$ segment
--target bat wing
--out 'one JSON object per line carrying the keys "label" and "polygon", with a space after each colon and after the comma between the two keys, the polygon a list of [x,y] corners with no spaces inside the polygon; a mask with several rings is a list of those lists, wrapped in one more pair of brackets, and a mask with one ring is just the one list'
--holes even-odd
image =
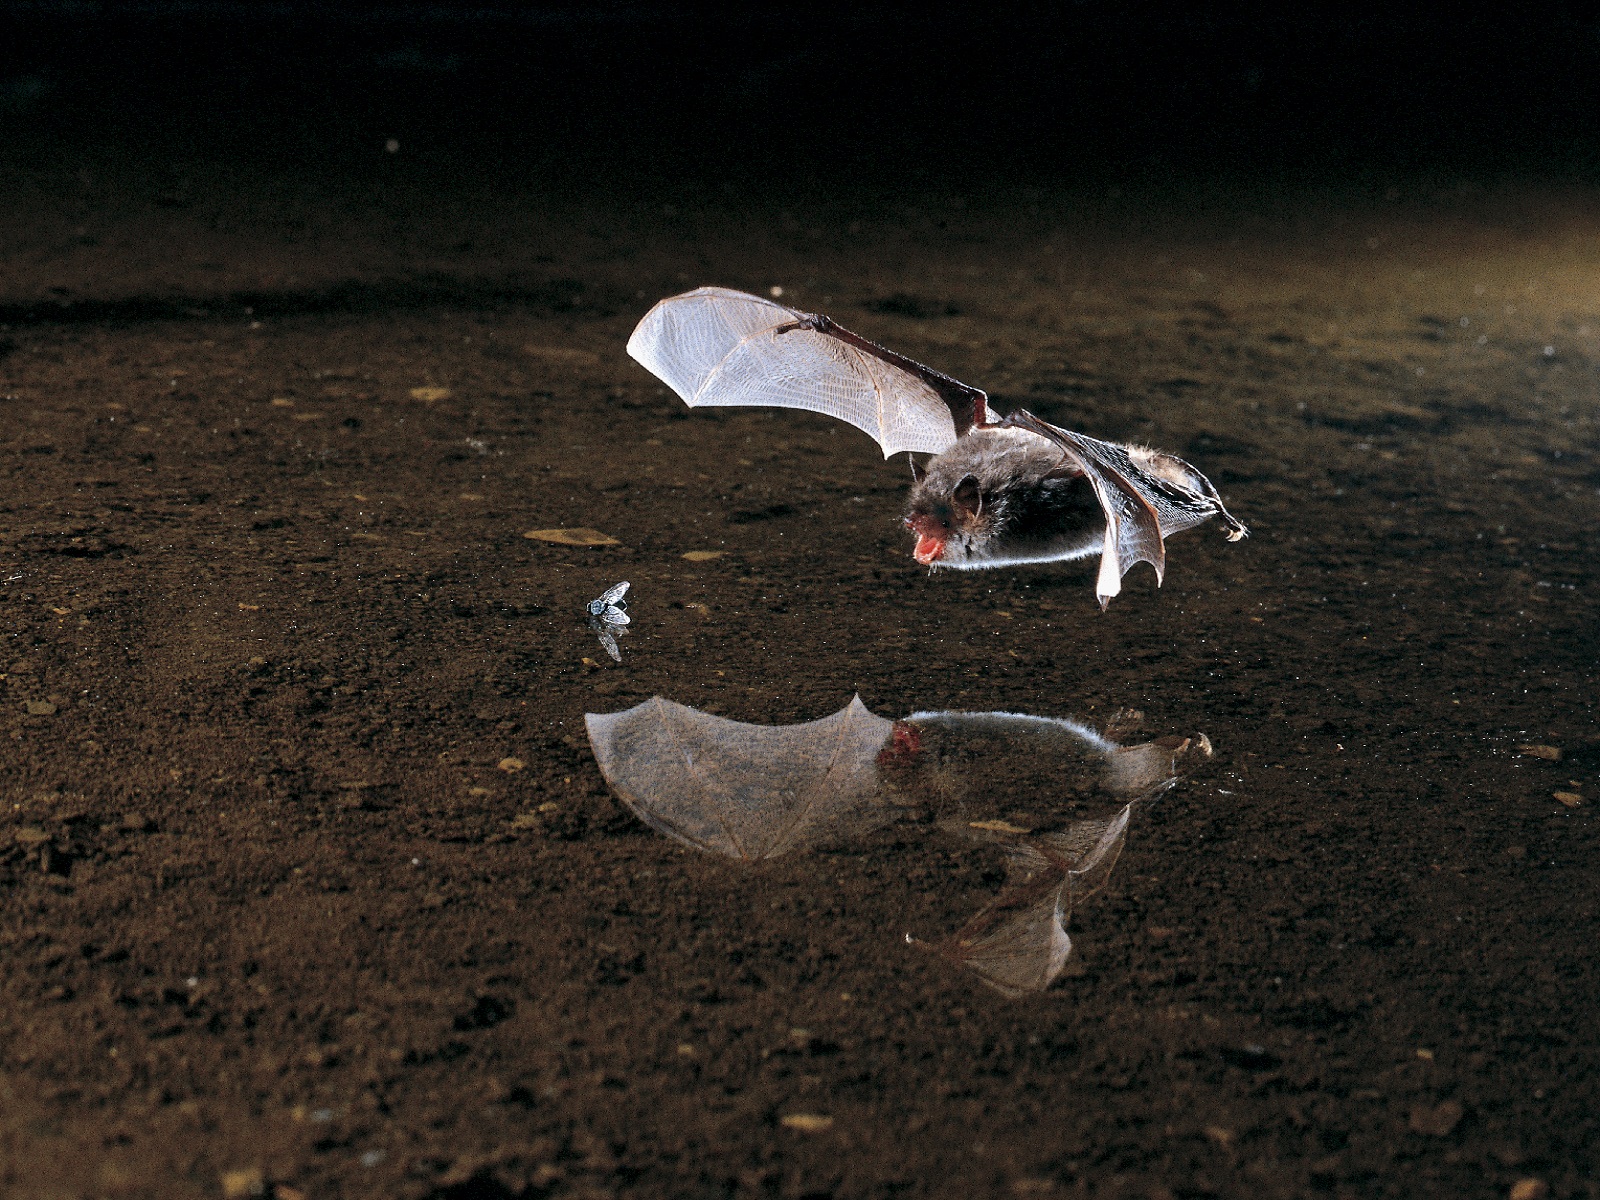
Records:
{"label": "bat wing", "polygon": [[1177,456],[1101,441],[1054,426],[1022,410],[1001,420],[1001,425],[1026,429],[1058,445],[1071,466],[1088,478],[1104,511],[1107,525],[1096,589],[1102,609],[1121,591],[1121,577],[1138,562],[1149,562],[1157,573],[1158,586],[1164,577],[1165,561],[1164,536],[1198,525],[1213,516],[1221,516],[1233,541],[1246,536],[1247,529],[1227,512],[1211,482]]}
{"label": "bat wing", "polygon": [[1032,837],[1012,836],[1000,843],[1007,859],[1008,877],[1004,892],[969,921],[963,930],[936,949],[974,972],[986,985],[1010,998],[1047,989],[1065,967],[1072,946],[1065,924],[1073,908],[1104,887],[1124,845],[1132,804],[1105,819],[1074,822],[1061,831]]}
{"label": "bat wing", "polygon": [[877,802],[877,755],[890,738],[894,723],[871,713],[857,698],[833,716],[803,724],[773,727],[734,722],[656,697],[623,712],[585,715],[590,742],[607,783],[639,818],[659,832],[698,849],[746,861],[767,859],[868,830],[893,818],[895,809]]}
{"label": "bat wing", "polygon": [[1071,951],[1071,941],[1066,929],[1068,890],[1058,877],[1054,886],[1027,905],[1009,913],[1002,920],[964,937],[959,935],[943,948],[945,954],[975,973],[984,983],[1009,999],[1047,989],[1064,968]]}
{"label": "bat wing", "polygon": [[628,340],[628,353],[675,391],[689,406],[771,406],[817,411],[857,426],[878,441],[886,458],[899,451],[941,453],[971,426],[986,421],[985,393],[850,333],[820,314],[805,313],[764,298],[728,289],[707,287],[662,300],[647,313]]}

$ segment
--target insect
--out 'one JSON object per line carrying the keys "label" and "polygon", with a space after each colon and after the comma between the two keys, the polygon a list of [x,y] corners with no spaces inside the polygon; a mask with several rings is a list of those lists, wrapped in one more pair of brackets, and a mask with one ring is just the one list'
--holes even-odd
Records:
{"label": "insect", "polygon": [[609,588],[598,598],[589,602],[587,608],[589,615],[601,618],[609,623],[623,625],[630,624],[630,619],[626,613],[626,602],[623,598],[630,587],[630,582],[624,581]]}
{"label": "insect", "polygon": [[621,662],[621,653],[616,639],[627,632],[626,627],[632,622],[627,612],[624,597],[630,586],[629,581],[623,581],[608,589],[599,597],[587,603],[588,625],[597,636],[606,652],[617,662]]}
{"label": "insect", "polygon": [[659,301],[643,318],[628,341],[628,353],[693,406],[772,406],[818,411],[853,424],[878,440],[886,458],[899,451],[932,453],[925,467],[912,462],[915,479],[904,523],[915,537],[914,558],[925,566],[972,569],[1085,558],[1100,553],[1096,590],[1102,610],[1120,591],[1122,576],[1140,561],[1152,564],[1159,584],[1165,575],[1165,536],[1220,517],[1230,542],[1246,537],[1247,528],[1228,513],[1211,481],[1183,459],[1150,448],[1106,442],[1051,425],[1023,410],[992,420],[985,392],[853,334],[824,315],[804,312],[762,297],[708,286]]}

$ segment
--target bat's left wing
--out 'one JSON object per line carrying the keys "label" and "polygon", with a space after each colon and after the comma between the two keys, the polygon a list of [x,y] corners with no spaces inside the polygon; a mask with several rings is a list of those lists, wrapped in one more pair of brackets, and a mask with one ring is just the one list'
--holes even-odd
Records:
{"label": "bat's left wing", "polygon": [[724,288],[706,287],[662,300],[641,320],[628,341],[629,354],[672,388],[690,406],[774,406],[821,412],[857,426],[879,442],[886,458],[899,451],[942,453],[972,426],[988,420],[985,393],[843,329],[826,316],[803,312],[764,298]]}
{"label": "bat's left wing", "polygon": [[1101,441],[1051,425],[1020,409],[998,423],[1003,426],[1023,428],[1060,446],[1068,466],[1088,478],[1105,514],[1107,526],[1096,589],[1102,609],[1120,592],[1122,576],[1140,561],[1149,562],[1156,570],[1158,585],[1164,577],[1165,560],[1164,537],[1219,515],[1227,527],[1229,541],[1246,537],[1247,529],[1228,513],[1212,484],[1200,472],[1174,455]]}

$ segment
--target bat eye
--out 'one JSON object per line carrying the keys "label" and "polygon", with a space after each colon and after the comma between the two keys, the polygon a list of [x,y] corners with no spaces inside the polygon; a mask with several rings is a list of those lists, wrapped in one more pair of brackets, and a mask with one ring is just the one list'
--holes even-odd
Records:
{"label": "bat eye", "polygon": [[957,485],[952,495],[952,502],[957,509],[969,518],[979,515],[982,509],[982,495],[976,478],[972,475],[966,475]]}

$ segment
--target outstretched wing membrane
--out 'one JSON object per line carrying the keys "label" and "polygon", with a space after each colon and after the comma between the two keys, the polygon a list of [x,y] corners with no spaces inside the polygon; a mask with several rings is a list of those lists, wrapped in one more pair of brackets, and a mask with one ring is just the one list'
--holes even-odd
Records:
{"label": "outstretched wing membrane", "polygon": [[1196,526],[1213,516],[1221,516],[1231,541],[1247,536],[1247,529],[1227,512],[1211,482],[1181,459],[1163,453],[1101,441],[1050,424],[1021,409],[1000,421],[1002,425],[1026,429],[1060,446],[1068,466],[1087,477],[1104,511],[1107,525],[1096,589],[1102,609],[1120,592],[1122,576],[1140,561],[1151,563],[1160,584],[1165,566],[1164,536]]}
{"label": "outstretched wing membrane", "polygon": [[899,451],[941,453],[987,415],[984,393],[842,329],[824,315],[804,313],[771,300],[729,289],[705,287],[660,301],[643,318],[628,341],[628,354],[670,386],[689,406],[771,406],[815,411],[846,421],[877,439],[886,458]]}

